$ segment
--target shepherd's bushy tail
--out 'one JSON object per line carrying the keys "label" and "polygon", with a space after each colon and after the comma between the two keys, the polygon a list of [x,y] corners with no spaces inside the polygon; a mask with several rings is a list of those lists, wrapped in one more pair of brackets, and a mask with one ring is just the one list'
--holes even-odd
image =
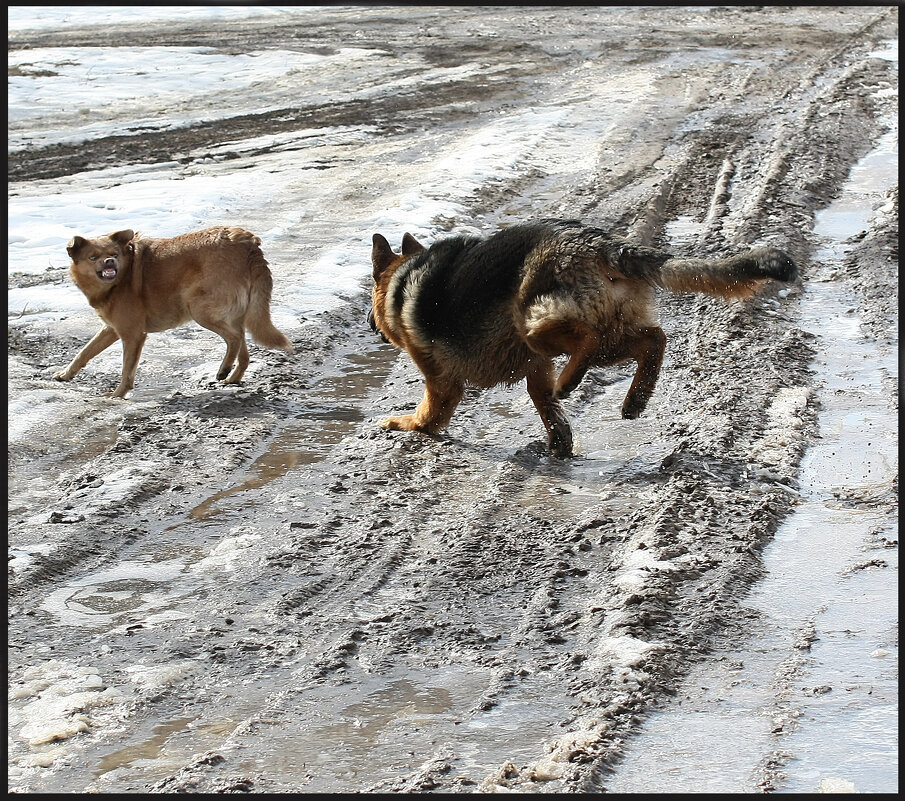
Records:
{"label": "shepherd's bushy tail", "polygon": [[771,247],[755,248],[746,253],[719,259],[677,258],[656,249],[630,245],[625,245],[619,249],[617,269],[628,277],[640,279],[674,292],[699,292],[728,298],[750,296],[765,281],[771,279],[787,283],[795,281],[798,273],[795,263],[785,252]]}

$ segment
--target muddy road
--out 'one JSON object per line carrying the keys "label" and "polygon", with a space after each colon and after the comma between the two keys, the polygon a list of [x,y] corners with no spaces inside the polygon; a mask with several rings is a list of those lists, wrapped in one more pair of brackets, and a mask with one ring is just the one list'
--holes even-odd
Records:
{"label": "muddy road", "polygon": [[[88,305],[60,311],[13,307],[17,292],[67,284],[64,238],[47,269],[9,276],[9,790],[16,792],[120,792],[605,791],[625,773],[624,757],[652,712],[690,695],[688,677],[725,673],[725,654],[768,631],[749,594],[770,574],[763,552],[802,501],[801,460],[824,437],[819,418],[825,386],[821,317],[806,309],[817,281],[860,321],[858,338],[885,357],[897,352],[898,188],[890,178],[861,230],[828,256],[815,231],[816,216],[843,193],[850,170],[897,127],[897,60],[876,55],[898,42],[897,8],[869,6],[833,8],[342,8],[268,15],[104,25],[104,48],[201,48],[230,58],[273,50],[327,58],[323,72],[301,81],[302,72],[186,99],[127,100],[87,112],[76,97],[45,120],[10,120],[9,206],[62,192],[85,191],[137,215],[132,227],[145,231],[138,180],[242,182],[227,207],[197,214],[199,225],[240,224],[260,233],[274,273],[275,319],[297,347],[292,357],[251,346],[252,365],[239,388],[214,383],[220,340],[195,326],[151,336],[128,401],[102,397],[117,384],[120,354],[116,346],[67,385],[50,380],[99,327]],[[660,316],[669,341],[658,389],[640,420],[622,420],[618,412],[632,374],[629,366],[592,371],[565,405],[577,440],[574,459],[553,459],[524,386],[469,392],[442,437],[384,432],[378,421],[414,408],[423,384],[411,360],[377,339],[368,328],[370,236],[379,229],[397,249],[406,229],[427,241],[452,231],[488,231],[534,216],[575,217],[679,254],[716,255],[766,243],[791,251],[801,267],[801,282],[743,302],[661,294]],[[750,712],[760,733],[740,791],[784,790],[797,757],[786,741],[802,722],[787,704],[780,724],[770,704]],[[863,571],[895,572],[897,467],[873,484],[838,487],[837,503],[875,515]],[[97,29],[76,23],[9,33],[10,75],[38,75],[37,53],[97,46]],[[806,657],[815,621],[804,613],[778,651]],[[876,381],[879,402],[897,410],[896,359]],[[784,660],[785,687],[806,681],[804,663]],[[897,648],[895,630],[868,650]],[[326,290],[330,304],[307,304]]]}

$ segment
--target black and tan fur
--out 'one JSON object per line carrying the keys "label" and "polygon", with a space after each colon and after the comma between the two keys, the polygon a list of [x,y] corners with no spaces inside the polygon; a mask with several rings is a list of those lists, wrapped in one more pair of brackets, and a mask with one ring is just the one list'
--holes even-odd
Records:
{"label": "black and tan fur", "polygon": [[71,277],[105,325],[66,368],[53,377],[66,382],[74,377],[90,360],[121,338],[124,349],[121,382],[111,395],[122,398],[134,387],[135,374],[147,333],[165,331],[192,320],[223,337],[228,349],[216,377],[232,384],[240,382],[250,361],[245,336],[246,327],[259,344],[293,353],[293,347],[285,335],[273,326],[270,315],[272,276],[256,235],[238,227],[214,227],[170,238],[144,238],[127,229],[93,239],[76,236],[68,244]]}
{"label": "black and tan fur", "polygon": [[[382,421],[383,428],[437,433],[447,425],[467,386],[487,387],[527,380],[527,390],[547,430],[550,449],[557,456],[572,454],[572,433],[560,401],[576,388],[589,368],[633,360],[639,365],[621,409],[623,418],[636,418],[642,413],[654,391],[667,340],[655,317],[654,287],[677,292],[700,292],[729,298],[749,296],[768,279],[791,283],[798,274],[794,263],[783,251],[763,247],[729,258],[709,260],[675,258],[661,251],[636,245],[576,221],[549,219],[510,226],[489,237],[451,236],[425,248],[406,232],[398,255],[381,234],[374,234],[372,247],[373,285],[369,323],[391,343],[408,352],[426,379],[424,396],[414,413]],[[567,353],[569,360],[557,377],[553,358]]]}

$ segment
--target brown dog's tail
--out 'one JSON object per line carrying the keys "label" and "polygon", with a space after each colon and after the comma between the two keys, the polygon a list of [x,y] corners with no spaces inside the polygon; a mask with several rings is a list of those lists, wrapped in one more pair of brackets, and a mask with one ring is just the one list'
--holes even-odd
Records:
{"label": "brown dog's tail", "polygon": [[640,279],[674,292],[699,292],[727,298],[750,296],[769,279],[790,283],[796,280],[798,272],[794,261],[783,251],[768,247],[755,248],[746,253],[720,259],[677,258],[658,250],[639,246],[623,245],[618,251],[616,268],[628,277]]}
{"label": "brown dog's tail", "polygon": [[288,338],[273,325],[270,315],[270,306],[273,281],[269,267],[258,244],[260,240],[255,237],[257,243],[249,250],[248,265],[251,281],[249,305],[245,320],[246,325],[256,342],[267,348],[279,349],[291,354],[295,351]]}

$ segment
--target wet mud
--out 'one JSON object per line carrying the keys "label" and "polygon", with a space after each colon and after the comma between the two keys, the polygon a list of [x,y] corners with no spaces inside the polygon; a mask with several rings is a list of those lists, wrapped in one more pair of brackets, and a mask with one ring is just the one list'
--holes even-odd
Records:
{"label": "wet mud", "polygon": [[[523,386],[469,392],[441,437],[384,432],[378,421],[415,407],[423,384],[411,360],[379,341],[367,327],[369,252],[361,252],[361,291],[292,328],[295,358],[255,348],[244,384],[230,389],[196,376],[200,356],[214,364],[216,347],[202,331],[167,332],[148,345],[131,399],[120,403],[101,396],[116,383],[118,353],[66,386],[49,380],[92,332],[93,323],[29,324],[27,314],[8,322],[10,421],[20,398],[38,399],[53,410],[53,424],[12,441],[8,458],[10,792],[365,792],[606,791],[650,711],[682,691],[683,680],[760,631],[761,615],[745,600],[767,573],[763,551],[801,502],[801,460],[818,439],[820,338],[801,306],[811,280],[826,281],[813,223],[896,118],[897,63],[870,55],[898,37],[894,7],[833,8],[558,9],[333,9],[303,28],[263,21],[105,31],[105,44],[205,44],[238,53],[268,47],[329,50],[349,41],[446,68],[480,61],[484,72],[437,86],[427,82],[365,102],[306,106],[301,98],[276,110],[148,133],[29,148],[9,154],[10,193],[85,170],[158,161],[198,167],[207,148],[300,127],[366,125],[391,158],[362,149],[362,166],[414,183],[420,168],[401,157],[430,138],[469,136],[497,108],[531,108],[538,100],[574,109],[573,127],[549,128],[549,150],[481,186],[442,227],[488,230],[532,215],[577,217],[678,253],[704,256],[770,243],[792,252],[803,276],[790,290],[771,286],[746,303],[666,294],[659,299],[668,350],[654,399],[640,420],[622,420],[618,412],[632,375],[629,365],[592,371],[567,402],[578,453],[565,461],[548,455],[540,422]],[[830,278],[855,303],[867,337],[897,349],[898,192],[895,186]],[[370,174],[356,179],[365,191],[331,198],[313,227],[276,242],[273,264],[291,264],[355,230],[367,213]],[[9,35],[10,49],[91,44],[90,30]],[[781,790],[789,764],[758,755],[746,791]],[[850,500],[888,520],[897,516],[896,480]],[[649,85],[635,97],[612,84],[642,74]],[[236,148],[230,163],[251,164],[266,154]],[[764,754],[784,748],[780,728],[769,735]],[[35,282],[35,276],[11,275],[10,289]],[[898,381],[887,375],[881,392],[894,399]],[[41,280],[65,281],[58,268]]]}

